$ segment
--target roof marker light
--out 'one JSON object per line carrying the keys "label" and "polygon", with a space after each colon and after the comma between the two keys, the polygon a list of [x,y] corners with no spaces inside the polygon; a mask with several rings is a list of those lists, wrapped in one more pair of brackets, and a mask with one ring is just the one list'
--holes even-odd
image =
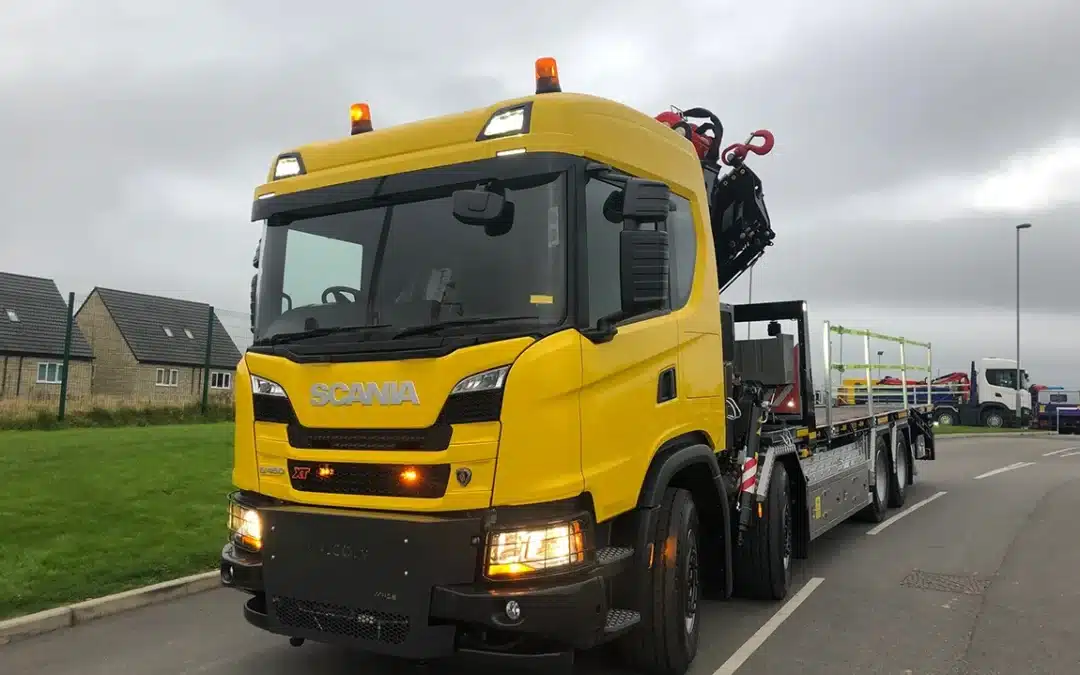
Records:
{"label": "roof marker light", "polygon": [[562,92],[559,80],[557,62],[553,57],[543,57],[536,60],[535,64],[536,94],[553,93]]}
{"label": "roof marker light", "polygon": [[276,162],[274,170],[274,180],[300,175],[303,172],[299,158],[295,156],[281,156]]}
{"label": "roof marker light", "polygon": [[528,114],[529,109],[527,105],[523,105],[497,111],[492,116],[483,130],[478,140],[482,140],[520,134],[528,131]]}
{"label": "roof marker light", "polygon": [[351,130],[351,135],[355,135],[372,131],[373,130],[371,114],[369,105],[365,103],[355,103],[350,106]]}

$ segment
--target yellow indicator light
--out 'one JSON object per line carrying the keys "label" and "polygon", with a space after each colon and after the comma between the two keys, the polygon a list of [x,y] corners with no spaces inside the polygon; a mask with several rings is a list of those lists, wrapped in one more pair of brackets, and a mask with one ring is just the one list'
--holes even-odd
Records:
{"label": "yellow indicator light", "polygon": [[329,466],[320,466],[317,471],[317,476],[324,479],[329,478],[333,476],[335,472],[333,468]]}
{"label": "yellow indicator light", "polygon": [[419,479],[419,475],[416,469],[410,468],[403,470],[400,474],[400,478],[401,482],[408,484],[413,484]]}

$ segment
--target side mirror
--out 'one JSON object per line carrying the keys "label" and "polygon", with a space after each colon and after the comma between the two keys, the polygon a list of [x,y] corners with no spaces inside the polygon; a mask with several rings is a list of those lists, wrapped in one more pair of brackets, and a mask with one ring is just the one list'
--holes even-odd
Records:
{"label": "side mirror", "polygon": [[629,317],[667,308],[669,297],[669,274],[670,266],[668,233],[661,230],[641,230],[634,227],[645,223],[665,221],[668,217],[670,206],[670,188],[662,182],[630,177],[624,187],[621,208],[625,228],[620,234],[620,268],[622,316]]}
{"label": "side mirror", "polygon": [[[620,271],[622,316],[630,317],[665,309],[669,306],[669,274],[670,266],[668,233],[664,231],[625,230],[620,233]],[[664,209],[668,208],[664,199]]]}
{"label": "side mirror", "polygon": [[667,219],[670,208],[670,189],[664,182],[635,178],[631,178],[627,181],[623,194],[621,208],[623,219],[636,223],[657,222]]}
{"label": "side mirror", "polygon": [[513,203],[506,200],[505,196],[496,192],[482,188],[467,189],[453,192],[453,215],[459,221],[465,224],[484,227],[487,236],[499,236],[509,232],[513,223],[515,210]]}

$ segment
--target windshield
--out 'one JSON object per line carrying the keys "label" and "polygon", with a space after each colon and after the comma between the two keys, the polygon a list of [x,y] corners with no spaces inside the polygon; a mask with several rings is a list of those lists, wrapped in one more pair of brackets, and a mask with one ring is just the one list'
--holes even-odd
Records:
{"label": "windshield", "polygon": [[451,321],[465,323],[488,321],[496,324],[500,318],[558,323],[564,317],[566,302],[565,174],[555,173],[502,183],[506,199],[514,205],[512,226],[506,232],[460,222],[453,214],[453,188],[432,190],[381,206],[318,216],[265,227],[257,293],[255,338],[260,341],[286,334],[371,326],[410,328]]}

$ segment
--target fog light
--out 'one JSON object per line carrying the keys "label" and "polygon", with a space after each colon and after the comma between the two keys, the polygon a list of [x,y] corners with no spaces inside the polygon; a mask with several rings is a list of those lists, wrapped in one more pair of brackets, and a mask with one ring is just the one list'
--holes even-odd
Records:
{"label": "fog light", "polygon": [[505,610],[506,616],[512,621],[517,621],[521,615],[521,609],[519,604],[516,600],[511,600],[506,603]]}

